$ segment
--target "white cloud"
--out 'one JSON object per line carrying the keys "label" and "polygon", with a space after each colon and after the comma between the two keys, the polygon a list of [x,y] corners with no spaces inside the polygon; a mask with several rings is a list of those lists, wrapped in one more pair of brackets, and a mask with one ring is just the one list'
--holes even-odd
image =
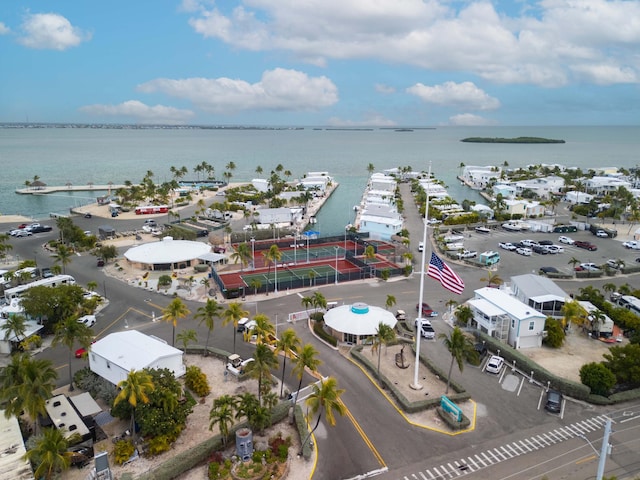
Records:
{"label": "white cloud", "polygon": [[382,84],[376,84],[374,87],[376,91],[376,92],[384,94],[390,94],[395,93],[396,89],[394,87]]}
{"label": "white cloud", "polygon": [[23,35],[19,37],[18,41],[23,45],[29,48],[40,49],[65,50],[69,48],[77,46],[82,42],[90,39],[92,35],[83,33],[79,28],[72,26],[70,22],[64,17],[60,15],[52,13],[44,14],[28,14],[22,25]]}
{"label": "white cloud", "polygon": [[429,86],[419,83],[411,87],[407,88],[407,92],[420,98],[425,102],[438,105],[448,106],[452,106],[463,109],[482,110],[493,110],[500,107],[500,102],[495,98],[490,96],[471,82],[456,83],[454,82],[446,82],[440,85]]}
{"label": "white cloud", "polygon": [[6,26],[3,22],[0,22],[0,35],[5,35],[10,33],[11,32],[10,28]]}
{"label": "white cloud", "polygon": [[311,77],[299,71],[278,68],[263,73],[261,81],[251,84],[243,80],[224,78],[192,78],[175,80],[163,78],[152,80],[138,86],[138,90],[145,93],[162,92],[172,97],[189,100],[198,108],[206,111],[218,113],[230,113],[248,110],[283,111],[297,111],[314,110],[334,105],[338,100],[338,89],[328,77]]}
{"label": "white cloud", "polygon": [[575,75],[586,82],[598,85],[606,85],[626,83],[636,83],[639,81],[638,72],[630,68],[616,65],[599,64],[573,65],[572,70],[578,75]]}
{"label": "white cloud", "polygon": [[192,111],[159,105],[153,106],[149,106],[137,100],[131,100],[115,105],[102,105],[96,104],[82,107],[78,110],[88,114],[100,116],[122,117],[133,118],[137,123],[154,124],[184,124],[195,115]]}
{"label": "white cloud", "polygon": [[358,120],[345,120],[338,117],[331,117],[327,122],[328,125],[335,127],[386,127],[397,126],[396,122],[386,118],[379,114],[375,113],[365,114],[364,120],[356,121]]}
{"label": "white cloud", "polygon": [[456,126],[476,126],[493,125],[497,125],[497,122],[484,118],[480,116],[468,113],[463,114],[455,115],[449,118],[449,124]]}
{"label": "white cloud", "polygon": [[321,66],[333,59],[372,59],[391,64],[402,64],[442,72],[467,72],[498,83],[513,84],[531,84],[549,87],[563,86],[576,80],[572,75],[578,71],[574,67],[588,63],[594,65],[606,64],[632,74],[612,76],[610,83],[638,76],[640,61],[635,53],[640,50],[640,2],[597,0],[542,0],[532,8],[521,7],[518,13],[495,11],[501,3],[476,0],[453,2],[441,0],[308,0],[299,3],[288,0],[237,0],[239,5],[227,14],[202,2],[189,21],[194,30],[205,37],[219,39],[237,48],[255,51],[283,51],[312,64]]}

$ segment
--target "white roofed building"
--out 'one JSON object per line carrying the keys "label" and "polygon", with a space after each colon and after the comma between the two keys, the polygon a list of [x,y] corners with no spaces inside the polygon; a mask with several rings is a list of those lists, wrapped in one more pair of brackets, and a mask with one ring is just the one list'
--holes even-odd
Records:
{"label": "white roofed building", "polygon": [[381,322],[390,327],[395,328],[397,321],[395,315],[387,310],[380,307],[372,306],[359,302],[352,305],[344,305],[333,308],[327,311],[324,315],[324,320],[325,324],[330,330],[331,335],[338,339],[338,341],[353,344],[359,344],[366,343],[370,338],[376,334],[378,326]]}
{"label": "white roofed building", "polygon": [[182,269],[200,263],[198,257],[211,252],[211,247],[207,244],[201,242],[182,240],[175,240],[171,237],[164,237],[161,241],[148,243],[130,248],[125,252],[124,257],[136,268],[152,270],[165,270]]}
{"label": "white roofed building", "polygon": [[135,330],[129,330],[121,332],[112,333],[92,344],[88,357],[90,369],[97,374],[115,385],[126,378],[129,372],[133,370],[139,371],[146,368],[153,369],[161,369],[166,368],[172,371],[176,378],[185,374],[186,368],[183,362],[183,352],[178,349],[155,337],[149,336]]}

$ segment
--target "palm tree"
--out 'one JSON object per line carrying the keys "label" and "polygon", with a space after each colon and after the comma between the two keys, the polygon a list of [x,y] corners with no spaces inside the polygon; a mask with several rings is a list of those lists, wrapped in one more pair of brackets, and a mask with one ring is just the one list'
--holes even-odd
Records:
{"label": "palm tree", "polygon": [[593,335],[597,338],[600,336],[600,327],[604,322],[606,318],[605,313],[598,309],[594,311],[590,312],[589,317],[590,322],[591,320],[591,330]]}
{"label": "palm tree", "polygon": [[38,437],[34,447],[26,452],[24,458],[30,461],[32,464],[37,466],[34,472],[36,478],[52,479],[59,473],[69,468],[71,464],[71,458],[73,453],[67,450],[69,445],[63,431],[55,427],[51,427],[43,430],[42,435]]}
{"label": "palm tree", "polygon": [[472,309],[467,305],[460,305],[455,311],[455,315],[457,322],[461,325],[466,326],[471,319],[473,319],[474,315]]}
{"label": "palm tree", "polygon": [[563,316],[562,321],[563,327],[565,328],[572,323],[576,323],[579,318],[583,318],[586,316],[586,312],[582,306],[575,300],[571,300],[573,301],[566,302],[561,309],[561,312]]}
{"label": "palm tree", "polygon": [[572,267],[573,268],[575,269],[575,266],[580,263],[580,259],[579,261],[576,257],[572,257],[568,262]]}
{"label": "palm tree", "polygon": [[183,347],[183,350],[186,354],[187,347],[190,342],[197,342],[197,332],[193,329],[187,329],[177,334],[176,339],[181,342]]}
{"label": "palm tree", "polygon": [[247,266],[249,262],[253,263],[252,251],[250,246],[247,242],[243,242],[237,245],[236,249],[230,256],[236,264],[239,262],[241,263],[241,269]]}
{"label": "palm tree", "polygon": [[394,295],[387,295],[386,301],[385,303],[385,307],[387,310],[392,307],[397,303],[396,298]]}
{"label": "palm tree", "polygon": [[249,363],[246,368],[246,372],[250,377],[258,380],[258,400],[261,405],[261,396],[263,392],[263,389],[268,390],[266,387],[270,382],[265,383],[265,379],[268,379],[271,374],[271,371],[278,366],[278,361],[273,351],[266,343],[257,343],[254,355],[254,361]]}
{"label": "palm tree", "polygon": [[319,292],[315,292],[312,298],[313,302],[313,306],[317,309],[325,309],[326,311],[327,305],[327,301],[323,294]]}
{"label": "palm tree", "polygon": [[66,274],[66,266],[71,262],[73,253],[72,250],[65,245],[59,244],[55,254],[51,256],[55,259],[55,263],[60,263],[62,266],[63,274]]}
{"label": "palm tree", "polygon": [[371,163],[369,163],[366,168],[367,168],[367,172],[369,173],[370,176],[375,170],[375,166]]}
{"label": "palm tree", "polygon": [[477,353],[475,350],[473,342],[459,327],[455,326],[449,337],[444,333],[439,334],[438,338],[442,339],[445,346],[451,355],[451,361],[447,378],[447,384],[445,394],[448,394],[454,361],[456,362],[461,373],[463,372],[464,365],[464,361],[477,359]]}
{"label": "palm tree", "polygon": [[233,426],[234,412],[236,406],[236,402],[234,398],[228,395],[223,395],[214,400],[210,414],[210,431],[217,423],[222,437],[223,443],[225,445],[229,435],[229,429],[232,424]]}
{"label": "palm tree", "polygon": [[454,299],[449,299],[445,304],[449,311],[450,311],[459,303]]}
{"label": "palm tree", "polygon": [[313,346],[314,345],[308,343],[303,346],[295,360],[295,364],[292,370],[292,374],[296,374],[299,380],[299,384],[296,393],[295,399],[297,400],[302,383],[303,376],[306,368],[313,372],[316,372],[318,368],[323,362],[317,358],[318,352]]}
{"label": "palm tree", "polygon": [[490,270],[487,271],[487,276],[483,278],[480,279],[480,281],[485,281],[487,282],[487,286],[493,286],[491,285],[499,286],[503,284],[504,282],[502,278],[496,273],[495,273]]}
{"label": "palm tree", "polygon": [[276,273],[275,279],[274,292],[278,292],[277,277],[277,263],[282,259],[282,253],[277,245],[273,244],[267,251],[263,253],[265,261],[269,266],[268,271],[270,275],[270,268],[271,264],[274,264]]}
{"label": "palm tree", "polygon": [[10,339],[12,335],[17,339],[15,343],[19,345],[24,339],[26,332],[27,327],[26,322],[26,317],[23,315],[10,315],[0,327],[0,329],[4,331],[4,339],[5,341]]}
{"label": "palm tree", "polygon": [[23,411],[27,413],[36,426],[38,416],[46,412],[46,401],[50,398],[55,387],[55,382],[57,374],[49,360],[31,358],[27,353],[11,355],[11,362],[0,370],[0,401],[3,405],[6,417],[10,419],[11,415],[20,416]]}
{"label": "palm tree", "polygon": [[302,297],[301,302],[302,306],[304,307],[307,312],[307,317],[309,317],[309,313],[308,311],[309,307],[313,305],[313,298],[308,296],[304,296],[306,297]]}
{"label": "palm tree", "polygon": [[200,324],[204,323],[207,328],[207,336],[205,346],[205,351],[204,355],[208,357],[208,345],[211,332],[214,330],[215,322],[215,318],[219,318],[223,307],[217,303],[214,299],[208,299],[205,305],[197,309],[194,319],[199,320]]}
{"label": "palm tree", "polygon": [[68,348],[69,390],[74,391],[72,372],[71,368],[75,343],[77,342],[83,347],[87,349],[93,339],[94,334],[90,327],[78,321],[76,316],[71,316],[66,319],[61,321],[56,324],[54,337],[52,343],[52,347],[61,344]]}
{"label": "palm tree", "polygon": [[228,305],[227,309],[223,313],[223,321],[222,325],[225,326],[232,322],[234,329],[233,339],[234,339],[233,349],[233,353],[237,352],[236,351],[236,336],[238,324],[239,320],[249,315],[248,311],[242,309],[242,305],[237,302],[233,302]]}
{"label": "palm tree", "polygon": [[319,425],[323,412],[325,413],[329,425],[334,426],[336,422],[334,412],[342,416],[347,412],[346,408],[340,398],[345,390],[337,388],[337,380],[333,377],[319,380],[320,385],[314,383],[312,392],[305,402],[310,409],[310,417],[318,413],[316,424],[305,439],[301,446],[301,451],[307,441]]}
{"label": "palm tree", "polygon": [[375,354],[377,351],[378,360],[377,369],[378,379],[380,379],[380,370],[381,350],[382,344],[386,347],[389,343],[394,341],[396,339],[396,335],[394,329],[388,325],[387,325],[382,322],[380,322],[373,337],[373,341],[371,349],[372,354]]}
{"label": "palm tree", "polygon": [[250,289],[251,288],[254,289],[254,295],[257,295],[257,290],[261,288],[262,284],[260,280],[256,278],[252,278],[249,284]]}
{"label": "palm tree", "polygon": [[172,346],[175,346],[175,331],[177,324],[178,320],[184,318],[191,313],[190,311],[181,299],[176,298],[168,305],[162,311],[162,318],[167,322],[171,322],[173,326]]}
{"label": "palm tree", "polygon": [[128,374],[126,379],[121,381],[117,385],[120,391],[114,400],[114,407],[125,399],[131,407],[131,434],[135,440],[135,410],[139,402],[146,404],[150,401],[148,395],[156,389],[150,374],[143,370],[139,371],[132,369]]}
{"label": "palm tree", "polygon": [[259,314],[254,317],[254,320],[256,323],[251,332],[247,332],[248,334],[256,336],[256,343],[258,344],[262,343],[269,344],[275,336],[275,327],[270,321],[269,317],[264,314]]}
{"label": "palm tree", "polygon": [[280,399],[283,397],[284,379],[287,358],[294,358],[300,347],[300,339],[292,328],[287,328],[281,335],[276,344],[275,354],[283,353],[283,363],[281,381]]}
{"label": "palm tree", "polygon": [[368,245],[365,249],[364,256],[367,263],[372,260],[376,259],[375,251],[374,247],[372,245]]}

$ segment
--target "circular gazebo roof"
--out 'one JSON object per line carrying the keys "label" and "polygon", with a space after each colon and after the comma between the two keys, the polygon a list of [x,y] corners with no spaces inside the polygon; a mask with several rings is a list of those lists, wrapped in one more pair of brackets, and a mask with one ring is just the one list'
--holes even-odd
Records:
{"label": "circular gazebo roof", "polygon": [[149,243],[142,245],[130,248],[124,255],[126,259],[134,263],[153,264],[164,264],[184,262],[195,259],[211,251],[210,246],[201,242],[182,240],[175,240],[171,237],[164,237],[162,241]]}
{"label": "circular gazebo roof", "polygon": [[392,313],[380,307],[372,306],[359,302],[352,305],[345,305],[334,308],[328,311],[324,315],[325,324],[334,330],[339,332],[362,336],[365,335],[375,335],[380,321],[394,329],[398,321]]}

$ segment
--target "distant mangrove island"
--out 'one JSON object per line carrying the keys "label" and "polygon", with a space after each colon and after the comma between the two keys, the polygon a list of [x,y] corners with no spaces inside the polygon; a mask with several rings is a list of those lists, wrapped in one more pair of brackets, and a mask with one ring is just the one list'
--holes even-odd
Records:
{"label": "distant mangrove island", "polygon": [[566,142],[563,140],[550,139],[538,137],[528,137],[506,138],[473,137],[469,137],[461,140],[462,142],[475,143],[503,143],[530,144],[556,144],[560,143],[563,144]]}

